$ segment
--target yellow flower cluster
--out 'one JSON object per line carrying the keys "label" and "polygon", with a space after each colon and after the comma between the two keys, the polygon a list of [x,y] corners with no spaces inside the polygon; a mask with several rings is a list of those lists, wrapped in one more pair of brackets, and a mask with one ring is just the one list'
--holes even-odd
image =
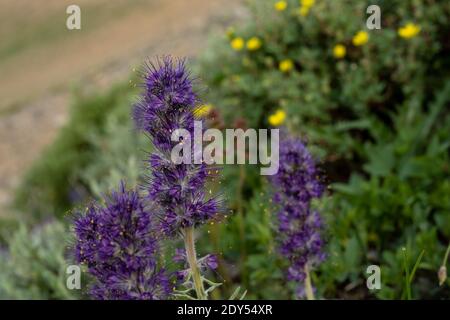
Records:
{"label": "yellow flower cluster", "polygon": [[346,47],[344,45],[340,44],[336,44],[333,49],[333,54],[335,58],[340,59],[344,58],[346,54]]}
{"label": "yellow flower cluster", "polygon": [[274,5],[275,10],[278,11],[284,11],[287,7],[287,2],[285,1],[277,1]]}
{"label": "yellow flower cluster", "polygon": [[[421,31],[421,27],[419,25],[412,23],[408,23],[402,27],[399,28],[398,31],[399,36],[403,38],[408,39],[415,37]],[[352,41],[353,45],[357,46],[361,46],[365,44],[369,41],[369,34],[365,31],[360,31],[353,37]],[[341,52],[345,57],[345,47],[343,51],[341,47],[341,49],[337,49],[336,45],[334,52],[334,56],[338,58],[337,56],[338,56],[336,49]]]}
{"label": "yellow flower cluster", "polygon": [[210,104],[205,104],[196,108],[195,112],[194,113],[196,118],[202,118],[208,115],[213,108],[214,107]]}
{"label": "yellow flower cluster", "polygon": [[285,60],[280,61],[279,65],[279,69],[280,71],[285,73],[288,72],[293,69],[294,65],[293,61],[289,59],[283,59]]}
{"label": "yellow flower cluster", "polygon": [[251,37],[246,43],[245,40],[241,37],[235,37],[235,38],[231,40],[230,44],[233,50],[237,51],[241,51],[245,45],[249,51],[254,51],[259,49],[262,45],[262,41],[257,37]]}
{"label": "yellow flower cluster", "polygon": [[253,51],[257,50],[261,47],[262,43],[260,39],[257,37],[253,37],[249,39],[246,44],[247,48],[249,51]]}
{"label": "yellow flower cluster", "polygon": [[315,0],[300,0],[300,4],[299,13],[301,16],[307,16],[311,8],[315,3]]}
{"label": "yellow flower cluster", "polygon": [[357,46],[361,46],[367,43],[369,39],[369,34],[365,31],[360,31],[353,37],[352,41],[353,45]]}
{"label": "yellow flower cluster", "polygon": [[[246,41],[241,37],[234,37],[234,30],[228,34],[231,47],[236,51],[242,51],[245,47],[249,51],[254,51],[259,50],[262,46],[262,40],[255,36],[252,37]],[[415,37],[421,31],[421,27],[413,23],[407,23],[407,24],[399,28],[398,31],[399,36],[403,38],[408,39]],[[368,43],[369,39],[369,32],[360,29],[352,38],[352,44],[355,46],[362,46]],[[315,5],[315,0],[299,0],[300,4],[299,11],[298,13],[303,16],[307,16],[310,10]],[[345,45],[340,43],[334,45],[332,52],[335,59],[343,59],[347,54],[347,49]],[[286,73],[290,72],[294,67],[294,62],[290,59],[285,59],[280,61],[278,67],[281,72]],[[284,121],[285,114],[281,109],[269,117],[269,121],[272,125],[272,120],[276,123],[282,119],[281,122]],[[277,11],[282,11],[286,10],[288,6],[288,2],[284,0],[279,0],[274,3],[274,9]],[[207,114],[210,110],[206,108],[206,112]],[[248,62],[243,60],[244,65]],[[204,106],[210,107],[208,104]]]}
{"label": "yellow flower cluster", "polygon": [[413,38],[414,37],[419,33],[421,29],[420,26],[417,25],[413,23],[407,23],[406,25],[398,29],[398,33],[400,37],[407,39]]}
{"label": "yellow flower cluster", "polygon": [[276,111],[276,112],[269,116],[268,120],[270,125],[274,126],[278,126],[284,123],[286,117],[286,113],[282,110],[280,109]]}

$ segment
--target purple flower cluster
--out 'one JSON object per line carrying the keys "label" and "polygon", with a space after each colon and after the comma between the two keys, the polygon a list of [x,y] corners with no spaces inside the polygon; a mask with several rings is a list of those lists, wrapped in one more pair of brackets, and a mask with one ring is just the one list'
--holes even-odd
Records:
{"label": "purple flower cluster", "polygon": [[137,127],[147,133],[155,148],[148,161],[151,173],[148,179],[148,199],[159,206],[161,227],[165,235],[174,236],[185,228],[200,225],[212,220],[218,220],[223,212],[222,202],[217,197],[207,197],[205,190],[208,177],[215,175],[218,170],[203,164],[194,164],[194,156],[192,151],[188,157],[192,160],[190,164],[175,164],[171,159],[171,149],[181,141],[172,141],[171,136],[175,129],[186,129],[193,137],[194,127],[194,120],[202,121],[194,117],[196,106],[198,101],[193,89],[193,83],[187,71],[183,60],[174,61],[169,57],[165,57],[156,64],[148,64],[144,74],[144,93],[134,109],[134,119]]}
{"label": "purple flower cluster", "polygon": [[323,187],[318,178],[318,174],[314,160],[304,144],[300,140],[286,136],[280,140],[279,157],[280,165],[278,173],[272,177],[272,183],[275,189],[274,200],[280,207],[278,214],[278,225],[280,241],[280,253],[289,260],[288,280],[300,282],[305,281],[305,266],[311,267],[324,260],[325,256],[323,249],[324,242],[321,237],[322,222],[319,213],[311,208],[311,201],[315,198],[319,198],[323,192]]}
{"label": "purple flower cluster", "polygon": [[90,295],[97,299],[118,299],[122,300],[135,299],[143,300],[158,299],[166,299],[172,291],[168,276],[164,269],[158,267],[159,246],[154,233],[154,222],[151,213],[144,206],[137,192],[125,190],[125,185],[121,184],[119,190],[111,194],[103,207],[95,203],[89,207],[84,214],[80,214],[74,219],[75,243],[75,258],[77,262],[86,265],[89,273],[93,276],[95,280],[90,290]]}

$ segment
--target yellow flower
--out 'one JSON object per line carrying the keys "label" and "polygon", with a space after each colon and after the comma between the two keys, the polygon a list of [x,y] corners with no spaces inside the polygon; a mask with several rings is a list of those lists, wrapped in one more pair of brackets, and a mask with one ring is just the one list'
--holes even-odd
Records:
{"label": "yellow flower", "polygon": [[300,0],[300,2],[301,6],[309,9],[315,4],[315,0]]}
{"label": "yellow flower", "polygon": [[365,31],[360,31],[353,37],[352,41],[355,46],[361,46],[367,43],[369,39],[369,34]]}
{"label": "yellow flower", "polygon": [[306,16],[308,15],[311,8],[315,3],[315,0],[300,0],[300,7],[298,10],[298,14],[300,14],[302,16]]}
{"label": "yellow flower", "polygon": [[196,118],[200,118],[204,117],[209,114],[213,107],[211,104],[205,104],[196,108],[194,113]]}
{"label": "yellow flower", "polygon": [[257,37],[253,37],[248,40],[246,45],[248,50],[253,51],[257,50],[261,47],[262,43],[260,39]]}
{"label": "yellow flower", "polygon": [[413,23],[407,23],[406,25],[398,29],[398,33],[400,37],[407,39],[413,38],[414,37],[419,33],[421,29],[420,26],[417,25]]}
{"label": "yellow flower", "polygon": [[274,126],[278,126],[282,124],[284,121],[286,117],[286,113],[283,110],[279,109],[273,114],[269,116],[268,120],[270,125]]}
{"label": "yellow flower", "polygon": [[285,1],[279,1],[274,4],[274,6],[275,10],[280,11],[284,11],[287,7],[287,2]]}
{"label": "yellow flower", "polygon": [[307,16],[309,12],[310,8],[305,6],[301,6],[303,7],[300,7],[298,13],[302,16]]}
{"label": "yellow flower", "polygon": [[340,59],[345,57],[346,53],[346,48],[345,46],[341,44],[338,44],[334,46],[333,50],[333,54],[335,58]]}
{"label": "yellow flower", "polygon": [[239,51],[243,49],[244,45],[244,40],[240,37],[236,37],[238,38],[234,38],[231,42],[231,46],[235,51]]}
{"label": "yellow flower", "polygon": [[289,72],[294,66],[293,61],[289,59],[284,59],[286,60],[282,60],[279,64],[279,70],[283,72]]}

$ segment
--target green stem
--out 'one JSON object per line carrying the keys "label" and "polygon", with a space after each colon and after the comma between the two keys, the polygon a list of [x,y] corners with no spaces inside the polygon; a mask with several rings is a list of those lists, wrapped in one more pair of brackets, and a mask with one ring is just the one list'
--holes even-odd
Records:
{"label": "green stem", "polygon": [[406,295],[406,299],[409,300],[413,299],[412,298],[412,296],[410,284],[409,280],[410,276],[409,268],[408,263],[409,263],[407,253],[405,246],[403,249],[402,247],[403,256],[403,260],[405,275],[405,290],[404,294]]}
{"label": "green stem", "polygon": [[446,251],[442,265],[442,266],[446,267],[446,262],[447,264],[448,257],[450,253],[450,242],[446,250]]}
{"label": "green stem", "polygon": [[[224,260],[221,253],[218,257],[219,263],[219,265],[218,270],[223,279],[223,283],[224,285],[222,289],[223,291],[228,292],[228,288],[231,283],[231,278],[229,274],[228,269],[223,266],[225,266],[224,261]],[[221,236],[220,233],[219,225],[218,224],[214,224],[211,228],[210,238],[212,242],[215,252],[219,252],[221,251],[219,243],[219,240]],[[212,292],[213,298],[220,299],[219,296],[215,297],[213,296],[219,293],[215,290]]]}
{"label": "green stem", "polygon": [[204,287],[197,261],[196,254],[194,239],[194,227],[189,227],[184,229],[184,238],[186,253],[187,258],[191,272],[194,285],[194,288],[196,292],[197,298],[200,300],[206,300],[207,298]]}
{"label": "green stem", "polygon": [[245,229],[245,224],[243,202],[243,192],[245,181],[245,169],[244,165],[240,165],[239,170],[239,176],[238,195],[237,200],[238,198],[237,208],[238,214],[240,246],[241,273],[241,277],[245,286],[247,286],[247,272],[245,263],[246,263],[246,252]]}
{"label": "green stem", "polygon": [[315,299],[312,286],[310,274],[309,270],[308,265],[305,265],[304,271],[306,275],[305,282],[305,291],[307,299],[308,300],[315,300]]}

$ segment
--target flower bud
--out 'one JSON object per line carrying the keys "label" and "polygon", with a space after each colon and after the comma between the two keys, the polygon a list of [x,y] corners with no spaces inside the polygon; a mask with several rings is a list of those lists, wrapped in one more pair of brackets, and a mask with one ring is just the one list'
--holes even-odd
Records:
{"label": "flower bud", "polygon": [[447,271],[446,266],[442,265],[439,270],[438,273],[439,285],[442,286],[446,280],[447,278]]}

